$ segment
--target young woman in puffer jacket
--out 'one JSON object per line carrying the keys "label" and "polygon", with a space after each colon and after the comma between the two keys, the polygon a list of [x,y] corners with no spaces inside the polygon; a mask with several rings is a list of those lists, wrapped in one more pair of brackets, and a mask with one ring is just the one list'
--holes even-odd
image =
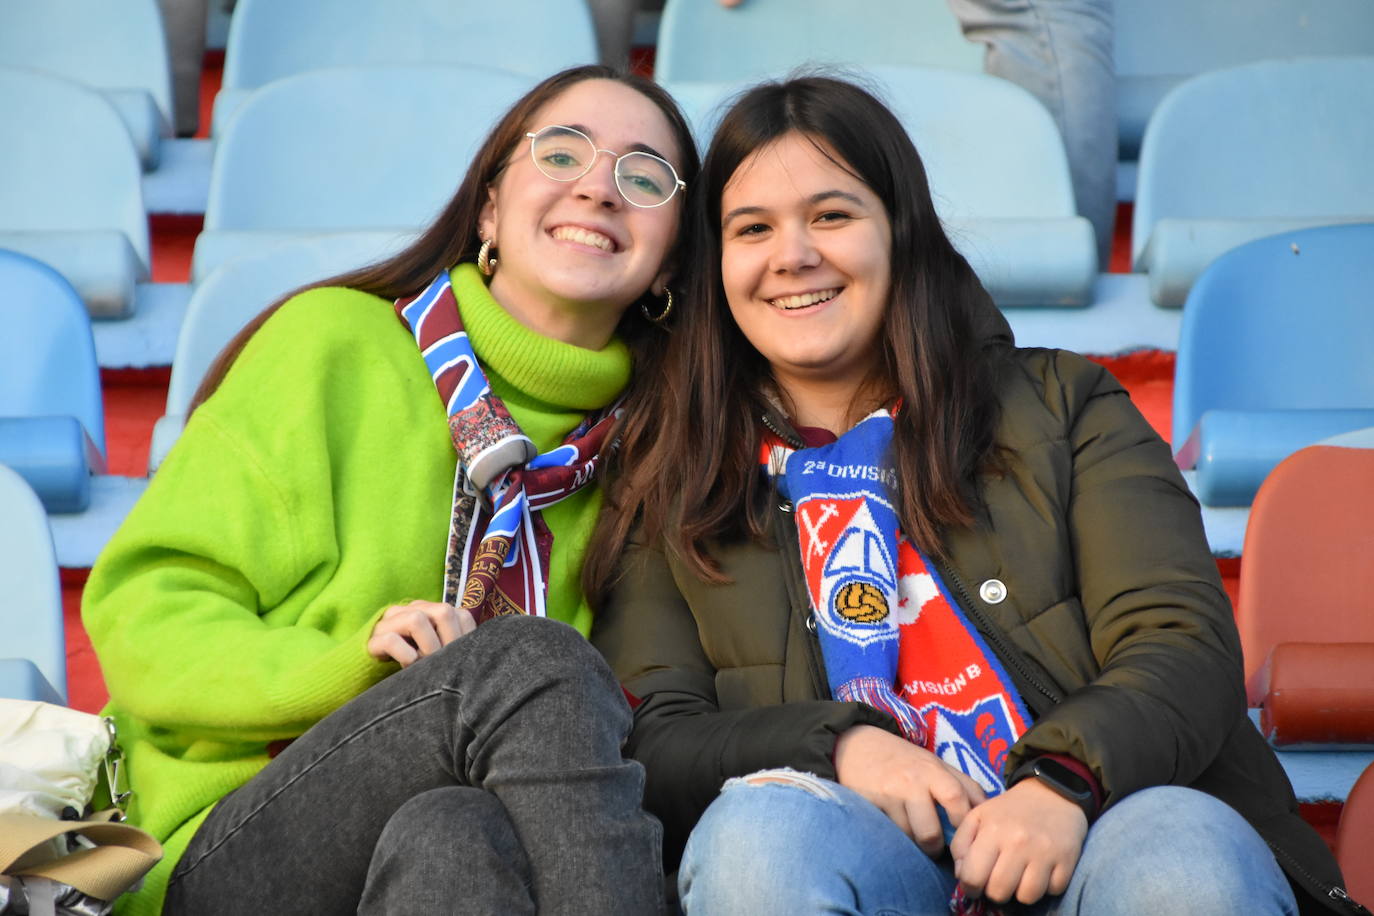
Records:
{"label": "young woman in puffer jacket", "polygon": [[1330,852],[1301,817],[1285,772],[1247,717],[1238,637],[1194,501],[1163,443],[1106,370],[1068,351],[1014,348],[1009,327],[940,227],[919,156],[898,120],[869,93],[845,81],[813,76],[751,89],[721,121],[689,216],[701,253],[672,333],[658,409],[636,412],[616,457],[615,484],[586,568],[588,592],[602,599],[592,636],[638,704],[627,752],[647,766],[647,807],[665,822],[667,855],[687,913],[803,913],[1270,914],[1355,911]]}

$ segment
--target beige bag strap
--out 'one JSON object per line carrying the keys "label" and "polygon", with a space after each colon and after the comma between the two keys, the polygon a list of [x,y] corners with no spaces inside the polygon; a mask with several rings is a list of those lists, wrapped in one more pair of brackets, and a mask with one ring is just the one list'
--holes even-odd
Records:
{"label": "beige bag strap", "polygon": [[[112,901],[150,870],[162,857],[162,847],[151,835],[131,825],[104,820],[68,821],[28,815],[0,815],[0,873],[17,876],[46,878],[73,887],[98,900]],[[48,841],[74,830],[97,845],[93,848],[79,849],[64,856],[37,862],[26,861],[26,856],[35,851],[45,851]]]}

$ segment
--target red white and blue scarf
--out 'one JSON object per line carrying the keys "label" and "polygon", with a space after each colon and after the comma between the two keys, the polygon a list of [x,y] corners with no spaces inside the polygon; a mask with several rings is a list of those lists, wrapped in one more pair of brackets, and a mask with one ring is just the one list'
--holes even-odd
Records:
{"label": "red white and blue scarf", "polygon": [[[801,557],[829,685],[834,699],[861,702],[891,714],[905,737],[977,781],[990,798],[1005,789],[1001,775],[1009,750],[1032,721],[1010,677],[948,592],[936,568],[901,532],[891,495],[898,488],[894,469],[887,464],[893,428],[892,413],[879,409],[831,444],[797,450],[769,432],[762,443],[761,461],[795,509]],[[959,887],[950,901],[950,912],[964,916],[993,916],[999,911],[980,899],[967,898]]]}
{"label": "red white and blue scarf", "polygon": [[545,616],[549,560],[553,537],[540,511],[574,494],[594,478],[601,448],[619,412],[616,406],[588,417],[556,448],[542,455],[523,433],[499,397],[492,392],[462,324],[447,270],[443,272],[419,295],[397,300],[394,307],[401,321],[414,336],[447,411],[451,439],[458,456],[442,601],[470,611],[479,624],[492,616],[520,613]]}
{"label": "red white and blue scarf", "polygon": [[799,530],[799,546],[830,688],[835,699],[862,702],[891,714],[909,740],[927,749],[978,782],[990,796],[1004,790],[1001,774],[1008,751],[1032,721],[1010,677],[948,592],[935,566],[901,533],[891,494],[896,490],[895,471],[886,463],[893,429],[892,414],[879,409],[831,444],[796,451],[773,435],[765,440],[762,458],[776,478],[779,489],[793,502]]}

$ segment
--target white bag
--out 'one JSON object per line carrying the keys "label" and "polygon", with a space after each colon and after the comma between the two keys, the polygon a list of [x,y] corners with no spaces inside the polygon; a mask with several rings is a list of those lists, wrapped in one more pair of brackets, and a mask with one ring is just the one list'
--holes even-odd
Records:
{"label": "white bag", "polygon": [[[130,795],[121,784],[121,769],[112,721],[52,704],[0,698],[0,892],[0,912],[61,913],[89,912],[83,904],[112,900],[138,882],[162,857],[161,846],[148,833],[121,822],[120,808]],[[98,789],[107,789],[113,809],[91,816],[88,811]]]}
{"label": "white bag", "polygon": [[112,744],[112,725],[99,717],[49,703],[0,698],[0,814],[24,814],[60,818],[67,807],[80,816],[91,802]]}

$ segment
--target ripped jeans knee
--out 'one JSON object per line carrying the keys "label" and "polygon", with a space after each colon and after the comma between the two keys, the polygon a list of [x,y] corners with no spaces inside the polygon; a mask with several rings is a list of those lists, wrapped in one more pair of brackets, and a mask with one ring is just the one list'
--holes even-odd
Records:
{"label": "ripped jeans knee", "polygon": [[[751,912],[756,913],[835,912],[906,913],[945,912],[954,878],[923,853],[880,809],[840,783],[806,772],[785,768],[764,770],[728,780],[691,833],[679,871],[680,898],[687,913]],[[915,899],[923,902],[914,910],[888,903]],[[857,889],[865,889],[863,902],[856,898]]]}
{"label": "ripped jeans knee", "polygon": [[776,785],[796,788],[805,791],[818,798],[834,802],[839,802],[838,784],[809,772],[784,767],[761,770],[741,777],[732,778],[723,783],[722,793],[735,789]]}

